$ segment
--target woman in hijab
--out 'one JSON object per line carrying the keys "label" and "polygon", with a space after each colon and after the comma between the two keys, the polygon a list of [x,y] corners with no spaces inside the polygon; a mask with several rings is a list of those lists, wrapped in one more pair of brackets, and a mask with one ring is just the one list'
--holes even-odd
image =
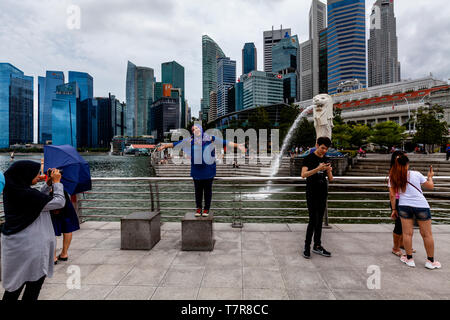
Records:
{"label": "woman in hijab", "polygon": [[[185,151],[191,154],[191,176],[194,181],[196,205],[197,209],[195,215],[197,217],[208,217],[212,198],[212,185],[216,172],[215,152],[211,145],[214,141],[216,141],[226,146],[235,147],[239,148],[245,154],[245,148],[242,144],[238,144],[217,138],[204,133],[201,125],[195,124],[192,128],[193,135],[188,139],[163,145],[158,148],[158,152],[168,148],[172,148],[181,143],[187,144],[191,148]],[[205,198],[205,204],[202,211],[203,194]],[[201,152],[201,157],[195,156]],[[205,154],[211,157],[205,156]]]}
{"label": "woman in hijab", "polygon": [[53,184],[53,196],[50,196],[50,187],[46,184],[42,187],[41,192],[30,187],[41,180],[40,173],[40,165],[32,161],[20,161],[11,165],[4,175],[6,182],[3,194],[5,217],[5,223],[2,228],[1,243],[2,280],[5,291],[3,301],[13,301],[18,299],[24,287],[23,300],[37,300],[42,286],[46,276],[52,277],[53,273],[53,258],[56,242],[49,211],[63,208],[65,204],[63,185],[60,183],[61,177],[59,170],[53,169],[51,177]]}

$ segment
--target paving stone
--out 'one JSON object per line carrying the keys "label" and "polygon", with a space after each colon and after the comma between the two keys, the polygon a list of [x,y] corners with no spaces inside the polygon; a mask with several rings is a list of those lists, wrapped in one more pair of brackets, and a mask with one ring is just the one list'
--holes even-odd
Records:
{"label": "paving stone", "polygon": [[279,270],[279,265],[274,255],[262,254],[248,254],[244,253],[243,256],[243,266],[246,267],[257,267],[262,268]]}
{"label": "paving stone", "polygon": [[298,289],[287,289],[287,290],[290,300],[336,300],[336,298],[333,293],[329,290],[313,290],[314,286],[308,289],[310,290]]}
{"label": "paving stone", "polygon": [[157,287],[145,286],[118,286],[106,296],[106,300],[149,300],[154,293]]}
{"label": "paving stone", "polygon": [[285,286],[281,274],[279,270],[269,269],[250,267],[244,267],[243,270],[244,288],[260,289],[269,288],[274,288],[283,289]]}
{"label": "paving stone", "polygon": [[242,289],[240,288],[208,288],[202,287],[199,292],[198,295],[197,299],[200,300],[241,300],[242,298]]}
{"label": "paving stone", "polygon": [[236,268],[210,267],[207,268],[202,280],[201,287],[218,288],[242,288],[242,268]]}
{"label": "paving stone", "polygon": [[121,280],[120,284],[121,286],[130,285],[142,285],[153,286],[157,287],[159,285],[167,271],[167,267],[161,266],[162,267],[149,266],[137,265]]}
{"label": "paving stone", "polygon": [[107,296],[116,286],[109,285],[111,286],[105,285],[85,285],[81,284],[81,289],[72,289],[67,291],[61,298],[61,300],[104,300]]}
{"label": "paving stone", "polygon": [[232,267],[242,267],[242,259],[241,254],[211,254],[208,258],[206,265],[207,269],[209,267],[225,267],[223,268]]}
{"label": "paving stone", "polygon": [[131,270],[133,266],[125,265],[100,265],[94,270],[89,274],[83,282],[90,285],[117,285]]}
{"label": "paving stone", "polygon": [[220,240],[215,242],[214,250],[210,253],[213,255],[220,254],[237,254],[235,255],[241,254],[241,242],[239,241],[226,241],[222,240],[221,242]]}
{"label": "paving stone", "polygon": [[151,298],[151,300],[196,300],[198,294],[199,288],[197,287],[158,287],[155,292]]}
{"label": "paving stone", "polygon": [[46,279],[40,293],[38,300],[58,300],[64,296],[68,291],[69,290],[66,284],[57,284],[47,283]]}
{"label": "paving stone", "polygon": [[167,272],[162,282],[161,286],[168,287],[199,287],[202,280],[205,269],[205,267],[189,266],[172,266]]}
{"label": "paving stone", "polygon": [[302,270],[300,273],[298,268],[294,267],[281,267],[281,273],[285,283],[285,287],[288,289],[300,289],[307,290],[313,288],[319,290],[327,290],[328,287],[321,275],[318,271],[306,270]]}
{"label": "paving stone", "polygon": [[198,266],[204,266],[206,263],[210,255],[210,252],[189,252],[181,251],[183,252],[179,252],[175,258],[172,263],[174,265],[179,265]]}
{"label": "paving stone", "polygon": [[288,292],[284,289],[280,289],[276,288],[272,289],[260,289],[248,288],[244,288],[243,292],[244,300],[289,300]]}

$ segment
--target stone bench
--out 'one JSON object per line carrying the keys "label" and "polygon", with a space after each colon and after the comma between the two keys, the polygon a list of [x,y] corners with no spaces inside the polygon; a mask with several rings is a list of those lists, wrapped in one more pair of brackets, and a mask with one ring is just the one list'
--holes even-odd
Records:
{"label": "stone bench", "polygon": [[185,216],[182,220],[182,251],[212,251],[214,247],[213,230],[213,215],[211,212],[208,217],[195,217],[194,213],[189,212],[185,214]]}
{"label": "stone bench", "polygon": [[121,219],[121,250],[150,250],[161,240],[161,222],[160,211],[156,212],[141,212],[133,213]]}

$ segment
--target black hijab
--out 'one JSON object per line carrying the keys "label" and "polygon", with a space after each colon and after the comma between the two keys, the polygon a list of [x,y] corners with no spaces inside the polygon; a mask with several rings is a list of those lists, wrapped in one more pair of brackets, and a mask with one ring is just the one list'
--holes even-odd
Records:
{"label": "black hijab", "polygon": [[14,234],[23,230],[33,223],[37,219],[45,205],[52,200],[52,197],[32,188],[31,187],[32,180],[37,176],[40,170],[40,164],[32,161],[18,161],[11,165],[4,174],[6,182],[3,194],[5,221],[1,232],[6,235]]}

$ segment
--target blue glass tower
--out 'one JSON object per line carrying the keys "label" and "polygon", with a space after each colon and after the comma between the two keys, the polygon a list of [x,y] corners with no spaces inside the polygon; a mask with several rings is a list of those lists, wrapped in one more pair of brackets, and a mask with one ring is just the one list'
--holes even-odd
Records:
{"label": "blue glass tower", "polygon": [[244,47],[242,51],[242,74],[246,74],[251,72],[257,70],[257,50],[254,43],[245,43]]}
{"label": "blue glass tower", "polygon": [[33,140],[33,77],[25,76],[23,72],[9,63],[0,63],[0,148],[9,148],[10,145],[18,143],[31,143]]}
{"label": "blue glass tower", "polygon": [[64,84],[64,73],[61,71],[47,71],[45,77],[38,77],[38,137],[39,143],[45,144],[47,140],[48,141],[52,140],[52,102],[56,97],[56,87],[60,85]]}
{"label": "blue glass tower", "polygon": [[284,90],[284,100],[289,103],[295,101],[297,97],[298,79],[298,66],[297,62],[299,57],[299,45],[298,38],[295,34],[294,36],[287,36],[272,47],[272,68],[273,72],[282,75]]}
{"label": "blue glass tower", "polygon": [[235,111],[239,111],[244,109],[244,100],[243,102],[244,94],[244,83],[239,80],[236,84],[235,87]]}
{"label": "blue glass tower", "polygon": [[79,107],[79,89],[76,82],[72,82],[58,86],[56,87],[56,98],[52,102],[52,141],[53,145],[60,145],[69,144],[76,148],[77,146],[77,111]]}
{"label": "blue glass tower", "polygon": [[328,0],[328,40],[328,93],[331,94],[337,93],[338,86],[343,82],[357,79],[365,87],[367,86],[366,65],[366,47],[365,0]]}
{"label": "blue glass tower", "polygon": [[87,73],[83,72],[69,71],[69,83],[74,82],[76,82],[80,91],[79,97],[81,102],[82,101],[86,99],[93,99],[93,78]]}
{"label": "blue glass tower", "polygon": [[183,129],[186,125],[186,114],[185,91],[185,72],[184,67],[179,64],[175,61],[170,62],[162,63],[162,83],[171,84],[173,88],[177,88],[181,89],[181,126]]}
{"label": "blue glass tower", "polygon": [[227,57],[223,58],[219,58],[217,64],[217,116],[219,117],[229,113],[228,107],[228,89],[234,85],[236,81],[236,61],[232,60]]}

